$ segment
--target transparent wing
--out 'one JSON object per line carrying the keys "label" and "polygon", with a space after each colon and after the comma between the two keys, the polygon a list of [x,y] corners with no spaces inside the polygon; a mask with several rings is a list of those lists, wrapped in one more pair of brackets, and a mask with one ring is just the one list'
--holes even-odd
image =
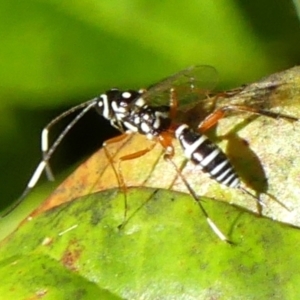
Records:
{"label": "transparent wing", "polygon": [[178,102],[180,108],[181,108],[187,105],[191,105],[199,100],[207,98],[208,93],[213,89],[214,89],[218,81],[218,74],[215,68],[211,66],[205,65],[201,65],[197,66],[192,66],[177,73],[149,87],[145,93],[144,92],[143,98],[152,106],[169,105],[170,99],[170,89],[173,88],[175,89]]}
{"label": "transparent wing", "polygon": [[[243,106],[251,108],[251,111],[256,110],[260,115],[265,113],[261,110],[275,112],[275,117],[278,112],[280,117],[289,116],[286,118],[293,121],[297,119],[290,116],[294,104],[295,106],[295,101],[289,101],[289,97],[287,97],[287,91],[295,86],[294,78],[295,74],[294,69],[274,74],[257,82],[239,87],[235,89],[218,93],[211,93],[218,81],[218,73],[213,67],[207,65],[193,66],[179,72],[153,85],[144,93],[143,98],[151,105],[169,105],[170,97],[170,89],[174,88],[176,92],[178,101],[178,109],[175,122],[182,122],[187,123],[192,126],[196,126],[205,118],[216,109],[229,105]],[[236,111],[227,115],[229,116],[238,113],[245,113]]]}
{"label": "transparent wing", "polygon": [[243,110],[230,110],[232,111],[225,116],[228,117],[238,114],[244,114],[246,111],[274,118],[283,118],[290,121],[294,121],[298,120],[296,107],[299,101],[295,100],[290,92],[295,85],[294,77],[285,71],[283,72],[274,74],[257,82],[239,87],[228,91],[211,94],[202,101],[195,102],[193,105],[186,106],[184,111],[179,111],[176,119],[195,127],[211,113],[215,110],[229,106],[236,106],[243,107]]}

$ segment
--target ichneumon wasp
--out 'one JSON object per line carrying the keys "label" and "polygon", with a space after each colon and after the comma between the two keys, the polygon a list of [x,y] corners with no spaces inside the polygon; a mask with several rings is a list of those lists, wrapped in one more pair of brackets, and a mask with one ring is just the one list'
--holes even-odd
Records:
{"label": "ichneumon wasp", "polygon": [[[259,198],[255,196],[242,185],[233,167],[222,150],[205,136],[204,132],[215,125],[224,115],[233,111],[248,112],[273,118],[284,118],[291,121],[299,120],[294,117],[276,113],[263,108],[245,104],[233,104],[221,105],[217,102],[219,96],[225,97],[244,92],[244,87],[229,93],[225,92],[211,96],[210,92],[217,82],[217,73],[213,67],[203,65],[201,66],[194,66],[181,71],[151,86],[146,90],[137,91],[133,90],[121,91],[117,89],[112,89],[93,99],[73,107],[52,120],[42,131],[41,144],[43,158],[29,181],[25,190],[20,198],[5,215],[12,211],[24,198],[31,189],[35,186],[44,170],[49,180],[54,179],[49,163],[51,157],[65,136],[73,127],[89,110],[94,109],[102,116],[110,121],[111,125],[118,129],[123,134],[102,144],[106,154],[113,168],[125,197],[125,221],[127,209],[126,186],[121,170],[121,162],[143,156],[154,147],[150,147],[127,155],[120,158],[118,170],[114,168],[113,160],[108,149],[109,144],[122,140],[132,133],[138,133],[144,135],[149,139],[161,144],[165,152],[164,156],[174,167],[178,176],[185,185],[205,216],[208,223],[221,240],[229,241],[210,218],[190,185],[172,159],[174,155],[173,138],[178,140],[186,158],[191,161],[204,172],[208,173],[211,177],[220,183],[229,187],[238,189],[254,198],[259,204],[263,205]],[[202,121],[198,124],[198,128],[194,128],[180,119],[178,112],[187,110],[194,105],[199,102],[206,115],[198,117]],[[51,128],[62,119],[76,111],[80,111],[61,133],[49,148],[48,135]],[[205,101],[211,97],[215,101]]]}

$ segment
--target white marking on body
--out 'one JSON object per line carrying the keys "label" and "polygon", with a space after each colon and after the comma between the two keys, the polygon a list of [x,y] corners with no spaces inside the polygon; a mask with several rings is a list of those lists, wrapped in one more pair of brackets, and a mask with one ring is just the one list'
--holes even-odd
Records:
{"label": "white marking on body", "polygon": [[180,139],[181,136],[183,131],[187,128],[189,127],[185,124],[183,124],[177,128],[175,132],[175,135],[177,139]]}
{"label": "white marking on body", "polygon": [[200,163],[201,165],[205,167],[206,166],[214,160],[220,152],[220,149],[216,148],[216,149],[203,159]]}
{"label": "white marking on body", "polygon": [[42,132],[42,142],[41,140],[42,144],[41,147],[43,152],[46,152],[48,149],[48,133],[49,133],[48,129],[44,129]]}
{"label": "white marking on body", "polygon": [[125,127],[131,131],[132,132],[137,132],[138,130],[139,129],[130,123],[125,121],[124,123]]}
{"label": "white marking on body", "polygon": [[145,100],[141,97],[139,98],[135,101],[135,105],[139,107],[141,107],[145,106],[146,103]]}
{"label": "white marking on body", "polygon": [[240,184],[240,180],[238,178],[234,178],[236,179],[231,183],[229,187],[234,188],[238,188]]}
{"label": "white marking on body", "polygon": [[149,133],[147,135],[146,133],[146,138],[150,140],[153,140],[154,137],[153,134]]}
{"label": "white marking on body", "polygon": [[153,123],[153,127],[156,129],[160,128],[161,123],[159,118],[155,119],[155,122]]}
{"label": "white marking on body", "polygon": [[235,178],[235,174],[234,173],[227,178],[226,179],[226,180],[221,183],[228,186],[228,184],[233,178],[234,176]]}
{"label": "white marking on body", "polygon": [[221,170],[222,170],[223,167],[227,164],[228,164],[228,160],[224,160],[224,161],[216,166],[210,173],[211,175],[215,175]]}
{"label": "white marking on body", "polygon": [[[198,162],[202,161],[203,159],[203,155],[201,153],[197,152],[196,151],[193,155],[193,159],[197,161]],[[203,166],[199,164],[197,165],[201,166],[201,170],[203,167]]]}
{"label": "white marking on body", "polygon": [[202,136],[198,138],[195,142],[187,147],[186,148],[184,152],[187,158],[190,159],[191,159],[191,158],[193,154],[203,142],[207,140],[207,137],[203,135]]}
{"label": "white marking on body", "polygon": [[100,96],[103,101],[103,108],[104,106],[103,113],[103,118],[104,116],[107,120],[108,119],[110,118],[109,111],[109,103],[108,98],[106,94],[103,94]]}
{"label": "white marking on body", "polygon": [[155,114],[156,117],[159,118],[168,118],[169,117],[167,113],[162,112],[158,111],[156,111]]}
{"label": "white marking on body", "polygon": [[112,106],[113,111],[117,113],[118,112],[123,113],[127,112],[127,109],[124,107],[118,106],[117,102],[116,101],[112,101],[111,104],[111,108]]}
{"label": "white marking on body", "polygon": [[155,121],[153,125],[153,127],[157,129],[160,128],[161,124],[161,120],[164,119],[170,118],[169,117],[169,115],[165,113],[161,112],[155,112],[155,117],[156,117]]}
{"label": "white marking on body", "polygon": [[45,161],[41,161],[36,169],[27,186],[29,188],[33,188],[35,186],[41,175],[41,174],[45,168],[47,164],[47,162]]}
{"label": "white marking on body", "polygon": [[125,118],[126,114],[122,112],[117,112],[116,111],[115,116],[117,120],[121,120],[122,122],[123,118]]}
{"label": "white marking on body", "polygon": [[123,92],[122,95],[123,98],[128,99],[133,95],[129,92]]}
{"label": "white marking on body", "polygon": [[143,117],[143,119],[147,121],[147,119],[148,121],[150,117],[149,114],[144,114]]}
{"label": "white marking on body", "polygon": [[222,181],[222,179],[233,169],[230,167],[221,174],[217,177],[215,179],[220,182]]}
{"label": "white marking on body", "polygon": [[134,121],[134,123],[138,125],[139,123],[140,125],[141,120],[139,116],[135,116]]}
{"label": "white marking on body", "polygon": [[142,131],[146,134],[149,133],[150,129],[150,128],[147,123],[143,123],[145,122],[141,123],[141,126],[140,127]]}

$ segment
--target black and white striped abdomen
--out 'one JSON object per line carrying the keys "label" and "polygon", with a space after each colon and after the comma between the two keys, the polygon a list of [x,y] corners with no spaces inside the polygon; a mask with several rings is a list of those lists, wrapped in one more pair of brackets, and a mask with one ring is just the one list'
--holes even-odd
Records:
{"label": "black and white striped abdomen", "polygon": [[240,184],[240,181],[236,173],[228,159],[221,149],[211,141],[204,135],[200,133],[193,131],[188,125],[184,124],[178,127],[175,132],[176,137],[179,141],[186,157],[199,167],[205,172],[209,173],[211,177],[220,183],[233,188],[238,188]]}

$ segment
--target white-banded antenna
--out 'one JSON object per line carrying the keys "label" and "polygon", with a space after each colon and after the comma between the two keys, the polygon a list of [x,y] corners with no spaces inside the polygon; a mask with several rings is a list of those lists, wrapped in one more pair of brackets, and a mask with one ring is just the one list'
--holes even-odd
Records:
{"label": "white-banded antenna", "polygon": [[[43,130],[41,139],[43,158],[38,165],[30,179],[24,191],[17,201],[0,217],[3,218],[15,209],[23,200],[30,191],[34,188],[41,176],[41,175],[45,169],[48,178],[53,178],[52,172],[48,163],[49,159],[50,159],[57,148],[67,134],[82,117],[92,108],[97,105],[98,97],[73,107],[70,109],[64,112],[51,121]],[[79,109],[83,110],[75,116],[73,120],[69,123],[59,135],[56,139],[48,151],[48,133],[50,128],[61,120]]]}

